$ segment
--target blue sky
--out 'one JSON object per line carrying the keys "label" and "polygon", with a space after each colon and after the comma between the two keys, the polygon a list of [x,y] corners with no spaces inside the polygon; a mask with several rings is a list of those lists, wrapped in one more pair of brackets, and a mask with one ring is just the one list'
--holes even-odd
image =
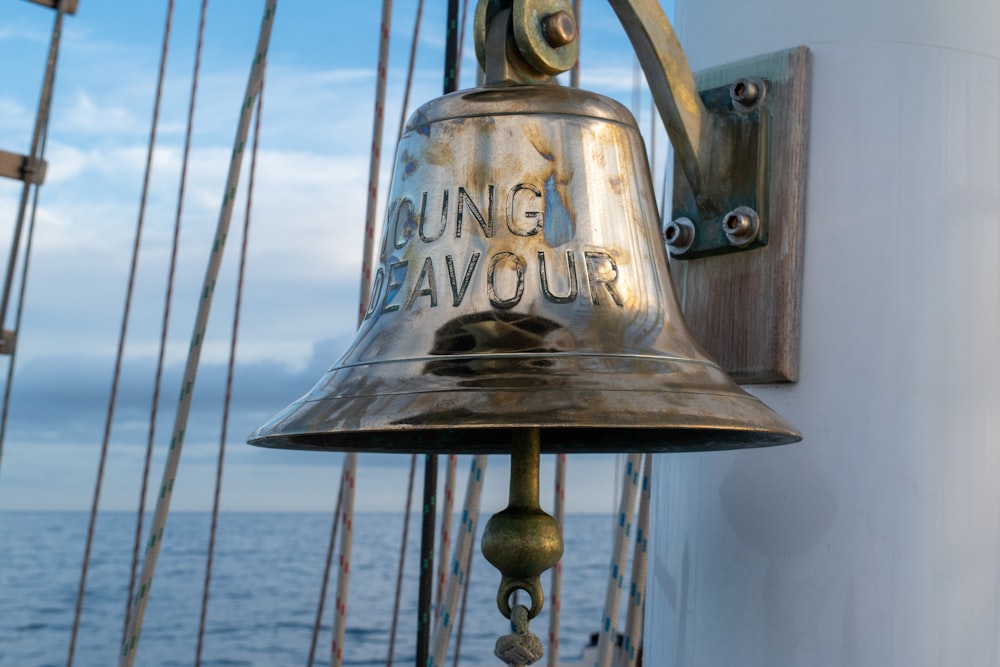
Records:
{"label": "blue sky", "polygon": [[[243,445],[249,431],[310,387],[352,339],[358,289],[380,11],[379,2],[285,2],[279,3],[269,55],[261,144],[223,495],[223,509],[325,510],[331,507],[341,455],[263,450]],[[18,353],[11,416],[0,471],[0,509],[86,509],[92,496],[138,208],[167,1],[82,0],[78,15],[66,17],[47,152],[48,176],[43,188]],[[125,510],[136,506],[159,336],[200,2],[179,0],[175,10],[163,106],[121,388],[111,442],[101,507]],[[156,445],[162,451],[173,421],[177,394],[210,241],[215,228],[238,110],[264,1],[216,0],[210,3],[182,227],[180,252]],[[237,214],[218,287],[173,505],[177,510],[210,508],[216,457],[242,213]],[[28,149],[53,12],[29,2],[4,2],[0,12],[0,149],[24,153]],[[606,4],[585,2],[582,14],[582,86],[632,104],[633,56],[620,25]],[[416,1],[394,2],[382,191],[397,130]],[[358,489],[358,509],[401,509],[408,456],[361,456]],[[607,512],[612,506],[614,457],[571,457],[568,509]],[[432,0],[426,6],[410,109],[440,93],[445,2]],[[501,508],[507,485],[506,460],[492,456],[483,508]],[[5,254],[20,190],[15,182],[0,182],[0,234]],[[468,26],[460,87],[473,86],[476,67]],[[651,126],[648,97],[643,97],[637,116],[645,131]],[[655,138],[660,174],[666,142],[660,130]],[[154,458],[154,486],[162,472],[162,456]],[[543,499],[551,498],[549,475],[544,473]]]}

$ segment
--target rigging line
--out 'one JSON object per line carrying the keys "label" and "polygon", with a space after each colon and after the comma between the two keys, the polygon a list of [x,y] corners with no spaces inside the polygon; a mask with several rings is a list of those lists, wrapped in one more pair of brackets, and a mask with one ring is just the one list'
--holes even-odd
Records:
{"label": "rigging line", "polygon": [[430,454],[424,456],[423,509],[421,531],[417,618],[416,657],[416,666],[427,665],[430,652],[430,635],[433,577],[434,541],[436,510],[436,495],[438,471],[438,460],[436,455]]}
{"label": "rigging line", "polygon": [[242,159],[255,99],[260,86],[277,0],[267,0],[263,14],[257,47],[243,100],[217,228],[206,272],[184,373],[173,432],[163,474],[163,480],[151,528],[138,589],[130,615],[128,635],[120,656],[120,667],[131,667],[134,662],[145,611],[162,540],[183,444],[195,381],[216,282],[232,215]]}
{"label": "rigging line", "polygon": [[406,82],[404,88],[404,95],[401,107],[401,115],[397,137],[397,141],[402,137],[405,127],[415,65],[419,35],[424,5],[424,0],[419,0],[412,34],[412,38]]}
{"label": "rigging line", "polygon": [[44,155],[44,144],[42,138],[46,131],[49,122],[62,29],[66,0],[57,0],[55,7],[56,11],[50,41],[39,104],[32,135],[32,140],[27,162],[24,169],[24,178],[6,271],[2,297],[0,297],[0,327],[5,322],[15,270],[31,188],[32,175],[41,167],[41,162]]}
{"label": "rigging line", "polygon": [[437,590],[435,600],[435,618],[441,602],[447,578],[447,565],[446,556],[450,548],[451,540],[451,529],[454,501],[454,494],[456,478],[457,456],[450,453],[447,458],[444,491],[444,502],[441,509],[441,523],[438,552],[440,555],[437,576]]}
{"label": "rigging line", "polygon": [[[425,455],[423,495],[423,515],[421,537],[421,549],[419,577],[416,649],[416,664],[421,667],[428,664],[430,656],[430,634],[432,613],[434,556],[434,540],[436,513],[436,493],[438,481],[438,457],[434,454]],[[447,7],[445,60],[444,65],[443,88],[444,95],[453,92],[457,89],[457,80],[455,74],[457,47],[458,0],[449,0]]]}
{"label": "rigging line", "polygon": [[[468,594],[470,588],[469,584],[471,573],[473,550],[470,548],[465,563],[465,584],[462,591],[462,597],[460,611],[459,622],[456,633],[456,637],[453,661],[453,667],[459,667],[459,662],[466,615]],[[474,518],[471,527],[471,533],[475,536],[478,522],[478,516]]]}
{"label": "rigging line", "polygon": [[343,663],[343,648],[345,644],[346,616],[349,588],[350,559],[353,536],[353,527],[355,487],[357,464],[357,452],[347,452],[344,457],[342,486],[344,499],[341,520],[342,527],[340,569],[338,573],[338,587],[336,599],[331,647],[331,667],[340,667]]}
{"label": "rigging line", "polygon": [[[363,252],[357,323],[360,328],[367,308],[371,279],[371,267],[374,243],[375,219],[378,195],[378,180],[380,168],[386,85],[389,52],[392,9],[392,0],[383,0],[380,24],[380,36],[371,150]],[[336,606],[333,623],[331,650],[331,667],[340,667],[346,627],[346,607],[348,600],[353,524],[355,483],[357,470],[357,454],[352,452],[345,455],[343,462],[342,494],[343,500],[342,522],[345,526],[341,536],[340,553],[340,568],[338,572]]]}
{"label": "rigging line", "polygon": [[410,464],[403,521],[403,527],[401,539],[400,554],[397,575],[387,660],[387,667],[392,667],[396,637],[400,612],[402,588],[406,553],[413,496],[417,455],[412,453]]}
{"label": "rigging line", "polygon": [[[549,667],[558,667],[561,604],[562,600],[561,586],[562,578],[562,563],[560,559],[552,569],[550,586],[549,637],[548,663]],[[565,515],[566,453],[558,453],[556,457],[554,493],[554,516],[561,535],[564,531]]]}
{"label": "rigging line", "polygon": [[318,604],[307,662],[307,667],[313,667],[321,627],[326,595],[335,547],[337,541],[339,522],[344,494],[343,476],[341,476],[342,482],[338,490],[337,499],[330,534],[329,546],[327,551]]}
{"label": "rigging line", "polygon": [[[570,86],[574,88],[579,88],[580,84],[580,57],[578,56],[577,60],[570,72]],[[579,34],[581,23],[581,0],[573,0],[572,4],[577,26],[578,34],[577,41],[579,44],[580,40]]]}
{"label": "rigging line", "polygon": [[[63,0],[56,2],[56,14],[53,25],[43,81],[28,160],[24,168],[24,179],[16,222],[14,228],[0,308],[0,332],[5,321],[20,243],[33,179],[29,176],[40,167],[44,155],[52,101],[64,13]],[[12,388],[14,353],[18,328],[15,326],[11,340],[10,358],[3,398],[3,414],[0,420],[0,456],[1,458],[5,439],[8,407]],[[35,183],[30,228],[34,226],[40,183]],[[26,255],[22,271],[25,276],[31,244],[29,228],[25,251]],[[25,291],[22,281],[18,297],[23,300]],[[15,320],[20,321],[21,303]]]}
{"label": "rigging line", "polygon": [[[461,521],[450,566],[452,573],[448,580],[447,591],[442,600],[436,621],[433,644],[433,653],[428,661],[416,663],[430,667],[442,667],[445,663],[447,650],[461,588],[468,583],[467,571],[476,531],[476,524],[478,520],[487,455],[476,455],[473,459],[466,488],[466,493]],[[442,559],[447,556],[443,553]]]}
{"label": "rigging line", "polygon": [[639,479],[640,453],[628,454],[617,518],[615,524],[615,536],[604,607],[604,616],[600,628],[597,663],[597,667],[610,667],[615,638],[620,598],[627,558],[628,539],[631,532],[631,525]]}
{"label": "rigging line", "polygon": [[459,83],[461,76],[461,65],[462,61],[466,27],[468,19],[468,0],[463,0],[462,5],[461,13],[460,30],[458,39],[457,54],[455,68],[455,80]]}
{"label": "rigging line", "polygon": [[200,667],[205,631],[213,565],[221,495],[226,444],[232,396],[233,382],[244,285],[245,281],[246,265],[256,171],[265,79],[262,75],[257,99],[255,123],[252,142],[242,240],[239,256],[234,308],[221,428],[209,538],[194,666]]}
{"label": "rigging line", "polygon": [[652,454],[647,453],[644,457],[642,478],[636,527],[636,535],[632,563],[629,605],[626,615],[625,637],[623,647],[626,662],[624,667],[636,667],[642,643],[644,607],[647,569],[648,539],[650,516],[650,483],[653,462]]}
{"label": "rigging line", "polygon": [[174,6],[174,0],[169,0],[165,22],[164,31],[144,174],[124,303],[107,412],[101,444],[98,467],[87,533],[68,652],[67,667],[72,667],[79,629],[95,528],[121,373],[136,276],[151,174],[153,155],[158,127]]}
{"label": "rigging line", "polygon": [[[22,320],[29,269],[40,189],[36,186],[34,193],[26,236],[25,255],[20,278],[20,283],[15,314],[14,331],[19,331]],[[12,384],[15,368],[17,347],[15,344],[9,351],[9,359],[3,396],[2,414],[0,412],[0,462],[2,462],[3,444],[5,437],[8,419]],[[47,127],[42,139],[42,148],[43,154],[47,136]]]}
{"label": "rigging line", "polygon": [[392,0],[383,0],[380,28],[379,54],[377,67],[376,88],[368,185],[368,199],[366,205],[365,230],[362,260],[362,272],[359,298],[358,325],[363,321],[369,297],[378,194],[378,183],[381,159],[386,83],[390,41]]}
{"label": "rigging line", "polygon": [[162,380],[178,254],[183,204],[190,153],[195,105],[200,69],[208,0],[203,0],[200,16],[190,94],[184,147],[182,156],[180,181],[168,270],[158,354],[150,410],[147,439],[139,497],[128,588],[125,604],[125,614],[121,640],[124,644],[128,624],[128,612],[134,592],[138,569],[145,515],[146,500],[162,384]]}

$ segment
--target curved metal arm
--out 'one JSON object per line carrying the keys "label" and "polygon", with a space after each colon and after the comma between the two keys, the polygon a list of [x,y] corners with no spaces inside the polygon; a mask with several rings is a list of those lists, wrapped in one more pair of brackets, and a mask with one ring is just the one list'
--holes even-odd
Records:
{"label": "curved metal arm", "polygon": [[680,43],[658,0],[607,0],[617,15],[634,48],[676,155],[694,192],[701,193],[708,152],[706,145],[710,136],[710,113],[702,102],[689,65]]}

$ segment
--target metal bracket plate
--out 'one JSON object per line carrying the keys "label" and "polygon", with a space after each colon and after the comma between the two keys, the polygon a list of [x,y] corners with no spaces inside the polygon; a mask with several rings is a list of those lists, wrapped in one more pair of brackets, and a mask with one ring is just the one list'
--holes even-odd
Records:
{"label": "metal bracket plate", "polygon": [[[810,93],[810,52],[804,46],[725,65],[694,75],[707,107],[718,106],[722,91],[739,79],[759,79],[766,83],[766,96],[760,106],[759,138],[736,143],[760,152],[751,178],[729,160],[734,189],[717,207],[721,213],[741,205],[754,206],[766,235],[745,251],[683,260],[671,257],[672,271],[688,324],[698,340],[738,383],[795,382],[798,378],[799,327]],[[674,210],[671,219],[686,217],[702,222],[681,169],[675,163]],[[695,244],[686,256],[697,256],[704,249]],[[722,217],[711,223],[721,228]],[[757,205],[748,204],[748,195]]]}

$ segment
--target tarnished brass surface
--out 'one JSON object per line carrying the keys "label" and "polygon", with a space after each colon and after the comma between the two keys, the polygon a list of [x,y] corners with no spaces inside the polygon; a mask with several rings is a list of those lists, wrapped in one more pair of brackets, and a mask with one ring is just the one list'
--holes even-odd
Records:
{"label": "tarnished brass surface", "polygon": [[539,576],[558,562],[563,552],[563,541],[557,522],[539,507],[539,474],[540,434],[538,429],[519,429],[514,431],[511,452],[510,490],[508,507],[492,516],[485,527],[482,539],[482,551],[485,558],[501,572],[502,577],[497,596],[498,607],[507,618],[511,614],[510,598],[516,589],[525,591],[531,598],[529,618],[535,617],[542,608],[544,599]]}
{"label": "tarnished brass surface", "polygon": [[307,449],[481,453],[510,451],[510,428],[541,428],[543,451],[674,451],[771,445],[799,440],[796,430],[730,380],[689,335],[673,291],[642,141],[630,112],[611,99],[559,86],[497,86],[454,93],[426,104],[413,115],[398,147],[382,244],[367,315],[352,346],[312,390],[251,435],[252,444]]}

